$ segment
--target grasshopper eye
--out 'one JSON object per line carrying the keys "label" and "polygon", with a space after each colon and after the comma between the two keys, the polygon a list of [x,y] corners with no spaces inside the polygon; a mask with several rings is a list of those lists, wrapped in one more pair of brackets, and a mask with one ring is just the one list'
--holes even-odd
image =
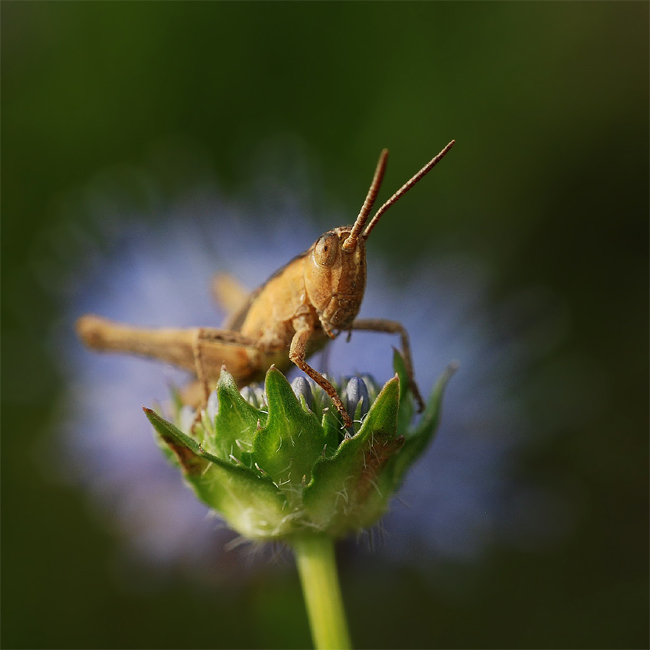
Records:
{"label": "grasshopper eye", "polygon": [[334,234],[325,234],[316,243],[314,250],[314,259],[319,266],[325,267],[329,267],[333,265],[337,259],[339,244],[338,236]]}

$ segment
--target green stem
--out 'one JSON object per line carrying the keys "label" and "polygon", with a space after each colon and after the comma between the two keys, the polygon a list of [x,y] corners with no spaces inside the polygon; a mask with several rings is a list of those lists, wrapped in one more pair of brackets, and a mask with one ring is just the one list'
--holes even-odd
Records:
{"label": "green stem", "polygon": [[345,650],[351,648],[351,644],[340,589],[336,565],[333,540],[329,536],[312,534],[295,538],[292,543],[295,554],[314,643],[316,650]]}

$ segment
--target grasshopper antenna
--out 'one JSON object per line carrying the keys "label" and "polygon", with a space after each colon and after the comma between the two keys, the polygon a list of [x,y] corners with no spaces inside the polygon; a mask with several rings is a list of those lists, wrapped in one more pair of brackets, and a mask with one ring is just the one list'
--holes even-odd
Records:
{"label": "grasshopper antenna", "polygon": [[386,201],[377,211],[364,232],[360,237],[363,240],[367,239],[371,231],[375,227],[381,216],[389,207],[395,203],[420,180],[443,158],[456,142],[453,140],[426,165]]}
{"label": "grasshopper antenna", "polygon": [[345,251],[350,252],[354,250],[357,241],[367,221],[369,215],[372,209],[382,182],[386,167],[388,155],[388,149],[383,149],[380,155],[373,178],[372,182],[364,202],[350,234],[342,246]]}

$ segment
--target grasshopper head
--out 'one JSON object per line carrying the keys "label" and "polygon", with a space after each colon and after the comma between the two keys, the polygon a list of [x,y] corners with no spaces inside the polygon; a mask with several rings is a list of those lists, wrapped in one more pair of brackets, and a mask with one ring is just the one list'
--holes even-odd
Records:
{"label": "grasshopper head", "polygon": [[322,235],[308,251],[305,266],[305,287],[310,301],[316,309],[325,330],[343,330],[349,327],[359,311],[366,285],[366,263],[365,244],[360,240],[352,250],[345,250],[344,243],[350,236],[353,227],[346,226],[337,228]]}
{"label": "grasshopper head", "polygon": [[316,309],[325,331],[349,329],[359,310],[365,289],[366,279],[366,262],[365,241],[385,211],[398,200],[439,162],[453,145],[453,140],[447,146],[394,194],[378,209],[366,227],[368,219],[381,185],[387,162],[388,152],[385,148],[381,153],[372,182],[360,212],[353,226],[339,227],[322,235],[308,251],[305,267],[305,282],[307,294],[312,304]]}

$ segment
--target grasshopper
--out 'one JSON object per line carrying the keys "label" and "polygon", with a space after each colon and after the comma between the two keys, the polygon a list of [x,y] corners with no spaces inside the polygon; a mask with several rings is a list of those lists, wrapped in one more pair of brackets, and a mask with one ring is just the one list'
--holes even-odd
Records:
{"label": "grasshopper", "polygon": [[116,323],[94,315],[83,315],[76,323],[77,333],[86,345],[95,350],[131,353],[164,361],[193,372],[198,379],[184,393],[184,401],[198,405],[204,404],[223,367],[227,367],[240,388],[262,378],[273,364],[283,372],[296,365],[326,391],[348,428],[352,421],[334,387],[324,376],[306,362],[309,357],[343,332],[348,332],[348,340],[354,330],[374,331],[400,335],[402,351],[411,389],[421,412],[425,405],[415,382],[408,333],[399,322],[382,319],[356,319],[363,299],[366,283],[366,240],[383,214],[436,165],[454,145],[453,140],[436,156],[386,201],[368,221],[386,169],[388,150],[382,151],[367,195],[354,225],[339,227],[322,234],[308,250],[297,256],[276,272],[260,287],[250,294],[231,277],[219,274],[215,279],[213,289],[218,300],[229,313],[222,329],[201,327],[184,329],[144,329]]}

